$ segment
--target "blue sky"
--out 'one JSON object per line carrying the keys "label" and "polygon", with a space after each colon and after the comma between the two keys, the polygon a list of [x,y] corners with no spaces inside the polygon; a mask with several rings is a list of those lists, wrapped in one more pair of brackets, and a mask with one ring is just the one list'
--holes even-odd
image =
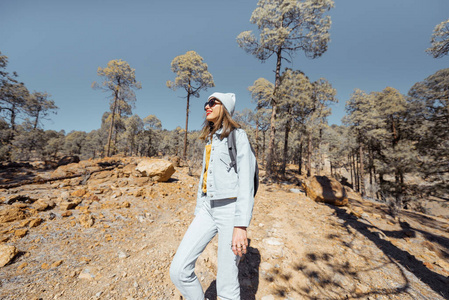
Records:
{"label": "blue sky", "polygon": [[[51,116],[51,121],[44,122],[44,129],[89,131],[100,128],[102,114],[109,109],[108,94],[91,88],[92,81],[101,81],[96,73],[99,66],[105,67],[111,59],[124,59],[135,69],[137,80],[141,82],[143,88],[137,92],[137,101],[133,112],[142,118],[155,114],[161,121],[164,128],[171,130],[179,126],[184,128],[186,103],[182,89],[175,92],[165,86],[166,81],[176,78],[170,69],[170,63],[177,56],[193,50],[203,57],[214,79],[216,87],[202,92],[199,99],[192,99],[188,129],[199,129],[203,121],[203,105],[208,95],[216,91],[237,93],[237,110],[255,107],[247,89],[256,79],[263,77],[274,83],[274,59],[262,63],[237,46],[236,37],[241,31],[257,29],[249,21],[252,12],[256,7],[258,1],[242,0],[143,1],[138,0],[122,1],[0,0],[0,51],[9,58],[8,72],[16,71],[30,91],[48,92],[59,108],[57,115]],[[449,56],[436,60],[424,52],[430,45],[430,37],[436,24],[449,18],[449,0],[337,0],[334,8],[329,13],[332,19],[331,40],[327,51],[322,57],[312,60],[306,58],[302,52],[297,52],[291,65],[284,62],[283,66],[301,70],[313,81],[324,76],[336,89],[339,103],[332,106],[333,115],[328,119],[330,124],[340,124],[346,102],[356,87],[368,92],[381,90],[390,85],[406,95],[412,85],[441,69],[449,67]]]}

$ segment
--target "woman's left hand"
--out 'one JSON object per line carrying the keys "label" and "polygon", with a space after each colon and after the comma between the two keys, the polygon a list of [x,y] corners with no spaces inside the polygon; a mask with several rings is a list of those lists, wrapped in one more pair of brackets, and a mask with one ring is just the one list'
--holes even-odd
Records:
{"label": "woman's left hand", "polygon": [[247,249],[248,243],[246,227],[234,227],[232,240],[231,247],[232,245],[232,250],[235,255],[239,255],[241,257],[242,255],[247,253]]}

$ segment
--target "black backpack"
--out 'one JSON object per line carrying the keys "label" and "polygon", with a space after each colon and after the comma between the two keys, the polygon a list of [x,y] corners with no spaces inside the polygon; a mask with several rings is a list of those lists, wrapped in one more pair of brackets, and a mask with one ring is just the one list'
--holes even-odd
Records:
{"label": "black backpack", "polygon": [[[237,174],[237,165],[236,158],[237,154],[236,141],[235,133],[235,129],[230,132],[230,133],[228,137],[228,148],[231,161],[230,166],[230,168],[234,168],[234,169]],[[258,165],[256,160],[255,168],[254,181],[254,196],[256,195],[259,185],[259,170]],[[255,152],[251,144],[250,143],[251,150],[255,156]]]}

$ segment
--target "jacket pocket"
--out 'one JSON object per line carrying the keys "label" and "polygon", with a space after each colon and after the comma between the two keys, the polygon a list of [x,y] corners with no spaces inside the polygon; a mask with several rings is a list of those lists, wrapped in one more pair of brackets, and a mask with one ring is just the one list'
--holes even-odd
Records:
{"label": "jacket pocket", "polygon": [[237,176],[234,169],[230,166],[231,162],[230,157],[228,152],[219,152],[219,160],[218,165],[217,172],[215,172],[215,182],[219,191],[227,191],[232,190],[236,191],[238,183]]}
{"label": "jacket pocket", "polygon": [[231,169],[231,162],[230,157],[228,152],[220,152],[219,157],[220,162],[220,166],[225,168],[226,172],[228,172],[229,173]]}

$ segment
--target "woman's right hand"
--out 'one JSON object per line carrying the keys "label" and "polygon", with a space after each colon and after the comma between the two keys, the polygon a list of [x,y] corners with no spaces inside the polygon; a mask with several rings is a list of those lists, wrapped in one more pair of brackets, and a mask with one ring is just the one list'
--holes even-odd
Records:
{"label": "woman's right hand", "polygon": [[239,255],[241,257],[242,255],[247,253],[248,242],[247,235],[246,227],[234,227],[234,228],[231,246],[232,244],[232,250],[235,255]]}

